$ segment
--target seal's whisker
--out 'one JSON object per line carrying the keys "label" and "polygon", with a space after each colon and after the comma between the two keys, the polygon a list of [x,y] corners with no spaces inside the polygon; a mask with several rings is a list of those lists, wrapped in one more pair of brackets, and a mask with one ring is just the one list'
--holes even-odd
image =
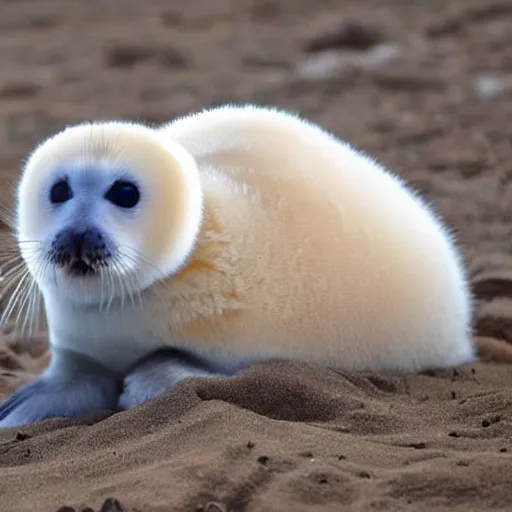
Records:
{"label": "seal's whisker", "polygon": [[[150,288],[153,294],[163,299],[163,295],[159,295],[159,289],[160,287],[163,291],[165,287],[165,280],[167,277],[147,258],[145,258],[143,254],[136,250],[126,246],[129,250],[130,248],[134,254],[130,254],[123,252],[120,253],[123,259],[133,263],[138,267],[143,265],[148,266],[152,269],[157,270],[158,275],[153,275],[153,283]],[[140,273],[141,274],[141,269],[133,276],[138,285],[137,287],[139,290],[138,294],[143,298]],[[143,268],[146,273],[148,268]],[[157,276],[159,275],[163,276],[160,278]]]}
{"label": "seal's whisker", "polygon": [[133,257],[132,261],[142,262],[156,272],[157,274],[156,278],[160,280],[168,278],[168,276],[164,274],[160,268],[154,263],[144,254],[138,250],[134,248],[127,245],[120,245],[120,248],[126,249],[133,254],[130,254],[122,251],[122,255],[125,257]]}
{"label": "seal's whisker", "polygon": [[[136,274],[132,274],[130,282],[131,293],[132,297],[136,294],[139,303],[139,307],[143,310],[145,306],[144,299],[141,288],[141,280],[139,272],[134,273]],[[124,268],[127,268],[127,264],[123,262],[122,264]],[[135,280],[135,283],[132,281]]]}
{"label": "seal's whisker", "polygon": [[36,249],[33,253],[26,255],[26,259],[17,251],[12,250],[4,252],[0,258],[0,262],[3,259],[2,263],[0,265],[0,283],[8,281],[16,275],[18,271],[24,268],[28,268],[28,263],[34,260],[41,253],[40,249]]}
{"label": "seal's whisker", "polygon": [[41,308],[43,300],[42,293],[40,289],[36,279],[40,278],[46,270],[48,266],[48,263],[44,258],[39,260],[39,262],[34,270],[34,276],[32,280],[33,285],[31,306],[30,333],[38,331],[40,326],[41,320]]}
{"label": "seal's whisker", "polygon": [[[31,280],[27,290],[27,296],[28,300],[27,307],[23,310],[24,314],[24,318],[21,331],[22,336],[31,336],[39,327],[39,318],[37,318],[37,305],[40,299],[40,293],[37,284],[35,280]],[[16,319],[15,323],[18,324],[19,320]]]}
{"label": "seal's whisker", "polygon": [[[6,281],[8,280],[20,270],[24,268],[27,268],[26,265],[25,261],[21,261],[14,267],[5,272],[4,274],[0,275],[0,282],[2,281]],[[15,261],[14,259],[13,262]]]}
{"label": "seal's whisker", "polygon": [[26,240],[20,239],[16,239],[16,244],[20,245],[23,244],[30,244],[42,246],[45,245],[40,240],[24,239]]}
{"label": "seal's whisker", "polygon": [[[116,296],[118,295],[117,290],[117,286],[115,278],[116,276],[115,269],[113,269],[110,265],[106,270],[110,292],[112,296]],[[120,291],[119,293],[122,306],[120,307],[123,307],[123,303],[124,299],[122,283],[120,281]]]}
{"label": "seal's whisker", "polygon": [[26,293],[27,283],[25,280],[26,275],[23,275],[18,283],[18,286],[15,292],[9,296],[9,299],[0,319],[0,325],[4,326],[5,324],[9,323],[13,323],[15,328],[17,325],[17,320],[12,320],[12,316],[16,311],[16,306]]}
{"label": "seal's whisker", "polygon": [[[125,269],[125,273],[129,275],[132,281],[134,280],[136,283],[130,282],[131,288],[135,284],[135,292],[139,301],[141,308],[144,308],[144,300],[143,287],[140,268],[135,274],[129,270],[126,263],[122,262],[123,269]],[[137,267],[139,267],[141,262],[138,258],[127,254],[123,254],[122,257],[125,261],[133,263]],[[151,287],[153,290],[153,285]]]}
{"label": "seal's whisker", "polygon": [[0,204],[0,220],[3,221],[6,226],[10,229],[14,231],[16,230],[16,222],[15,215],[5,204],[1,203]]}
{"label": "seal's whisker", "polygon": [[121,308],[123,311],[124,307],[125,295],[126,293],[134,306],[131,290],[127,289],[127,285],[126,281],[123,281],[122,277],[122,272],[120,272],[120,262],[118,258],[116,258],[111,262],[112,268],[112,276],[118,283],[119,281],[120,291]]}
{"label": "seal's whisker", "polygon": [[106,308],[107,315],[113,302],[115,298],[115,290],[113,285],[112,285],[112,281],[108,281],[111,285],[109,287],[109,299]]}
{"label": "seal's whisker", "polygon": [[[142,292],[142,285],[141,280],[140,271],[131,274],[130,286],[132,290],[132,295],[136,295],[141,309],[144,309],[145,306],[143,293]],[[125,269],[127,269],[127,265],[124,261],[122,264]],[[128,272],[128,270],[125,271]]]}
{"label": "seal's whisker", "polygon": [[[5,312],[9,317],[14,311],[17,302],[19,302],[19,306],[17,314],[14,320],[14,325],[18,327],[21,317],[24,316],[22,324],[21,333],[23,336],[28,331],[29,335],[32,334],[34,327],[34,314],[35,302],[40,301],[41,299],[39,288],[36,281],[27,268],[25,272],[15,277],[19,278],[22,285],[19,289],[18,293],[14,292],[11,296],[11,301],[17,295],[12,309],[8,312],[9,302]],[[42,262],[40,262],[35,268],[35,272],[38,273],[41,266],[42,266]]]}
{"label": "seal's whisker", "polygon": [[[125,294],[125,289],[116,266],[116,259],[114,259],[109,262],[108,271],[109,278],[115,291],[115,293],[121,304],[121,310],[125,309],[124,308]],[[118,284],[119,286],[119,292],[118,289]]]}
{"label": "seal's whisker", "polygon": [[111,273],[113,282],[119,282],[120,295],[121,305],[121,310],[124,310],[125,298],[126,292],[131,300],[132,299],[131,294],[129,289],[127,293],[125,283],[122,278],[121,271],[119,273],[118,262],[115,258],[112,264],[112,268]]}
{"label": "seal's whisker", "polygon": [[16,273],[10,276],[8,280],[3,283],[3,289],[0,293],[0,301],[5,299],[7,295],[12,295],[13,292],[11,291],[12,287],[18,285],[19,281],[24,275],[29,273],[29,270],[21,266]]}
{"label": "seal's whisker", "polygon": [[[115,274],[110,267],[107,267],[107,272],[108,284],[110,292],[114,297],[117,296],[118,291],[117,290],[117,284],[115,280]],[[121,297],[121,301],[122,299],[122,286],[120,291]]]}
{"label": "seal's whisker", "polygon": [[126,265],[120,257],[117,257],[113,263],[113,267],[123,290],[123,293],[126,292],[131,303],[133,308],[135,305],[134,294],[139,293],[134,288],[132,283],[133,277],[129,271]]}
{"label": "seal's whisker", "polygon": [[35,332],[39,331],[40,327],[41,320],[40,313],[40,307],[42,298],[41,293],[37,284],[34,280],[34,289],[32,293],[32,299],[30,307],[31,316],[30,318],[31,334]]}
{"label": "seal's whisker", "polygon": [[108,267],[99,266],[97,272],[99,273],[100,281],[100,290],[99,307],[99,311],[102,312],[104,311],[105,303],[105,299],[108,294],[111,293],[112,284],[109,269]]}
{"label": "seal's whisker", "polygon": [[2,263],[0,266],[0,271],[5,267],[15,262],[19,261],[23,261],[23,259],[21,255],[16,251],[17,252],[12,251],[14,252],[5,253],[6,256],[10,258]]}
{"label": "seal's whisker", "polygon": [[99,311],[102,312],[103,310],[104,295],[105,279],[104,281],[105,274],[104,270],[101,268],[99,269],[100,283],[100,294],[99,307]]}
{"label": "seal's whisker", "polygon": [[32,281],[29,286],[27,293],[28,297],[28,301],[25,309],[22,323],[21,328],[21,333],[23,337],[29,337],[33,334],[34,316],[34,301],[36,300],[35,283],[36,282]]}
{"label": "seal's whisker", "polygon": [[31,297],[31,292],[33,288],[34,283],[33,279],[28,279],[25,283],[20,294],[20,301],[17,314],[14,320],[15,325],[19,324],[21,316],[25,313],[25,309],[29,300]]}
{"label": "seal's whisker", "polygon": [[4,262],[0,267],[0,281],[8,280],[19,270],[23,268],[29,269],[28,268],[27,262],[36,259],[34,253],[29,259],[27,256],[27,260],[23,259],[20,255],[18,255]]}
{"label": "seal's whisker", "polygon": [[27,283],[27,278],[31,279],[30,273],[28,269],[23,272],[15,289],[9,298],[8,302],[0,319],[0,325],[4,325],[9,319],[19,302],[23,297],[23,292]]}

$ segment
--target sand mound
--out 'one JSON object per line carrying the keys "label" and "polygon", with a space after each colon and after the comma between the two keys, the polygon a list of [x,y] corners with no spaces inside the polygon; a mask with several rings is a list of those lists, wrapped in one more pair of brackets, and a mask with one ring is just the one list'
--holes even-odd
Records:
{"label": "sand mound", "polygon": [[115,498],[126,511],[192,511],[265,510],[280,511],[335,510],[342,504],[345,510],[402,510],[415,503],[415,510],[440,507],[445,510],[485,510],[509,504],[512,499],[512,478],[510,474],[510,408],[512,404],[512,373],[507,365],[479,364],[431,375],[383,376],[357,376],[305,365],[280,362],[260,365],[233,379],[195,380],[181,383],[173,392],[130,411],[113,414],[105,412],[80,420],[49,420],[30,427],[0,431],[2,509],[11,511],[40,510],[56,511],[61,507],[115,510],[114,501],[104,504],[107,497]]}

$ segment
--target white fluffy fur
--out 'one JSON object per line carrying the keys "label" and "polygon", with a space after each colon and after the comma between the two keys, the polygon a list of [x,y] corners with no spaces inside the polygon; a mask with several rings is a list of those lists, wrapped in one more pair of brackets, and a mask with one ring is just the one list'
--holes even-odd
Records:
{"label": "white fluffy fur", "polygon": [[[252,106],[239,107],[225,106],[182,118],[154,130],[127,123],[81,125],[67,129],[39,146],[28,162],[19,189],[19,237],[43,239],[49,217],[39,210],[36,196],[42,179],[59,163],[80,154],[91,159],[114,159],[122,152],[151,192],[151,204],[142,206],[137,218],[115,222],[106,219],[111,237],[133,245],[161,270],[159,280],[141,294],[143,302],[114,302],[107,313],[95,307],[80,307],[79,283],[65,283],[77,293],[64,295],[49,279],[39,279],[46,305],[51,343],[81,351],[120,371],[142,356],[162,346],[173,345],[188,348],[231,367],[276,356],[325,364],[348,370],[412,371],[467,363],[476,357],[470,330],[471,303],[464,270],[450,235],[430,209],[397,178],[375,162],[316,126],[284,112]],[[156,279],[154,271],[141,263],[138,269],[140,283],[151,284]]]}

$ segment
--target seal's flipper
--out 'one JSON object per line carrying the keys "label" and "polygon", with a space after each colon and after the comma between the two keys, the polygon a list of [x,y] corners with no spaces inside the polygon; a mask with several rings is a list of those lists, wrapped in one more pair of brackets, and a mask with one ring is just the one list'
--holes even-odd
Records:
{"label": "seal's flipper", "polygon": [[52,417],[75,417],[98,410],[115,410],[121,386],[115,376],[89,360],[67,351],[57,351],[48,370],[36,380],[22,387],[0,405],[0,428],[5,428],[24,425],[40,421]]}
{"label": "seal's flipper", "polygon": [[181,351],[169,349],[156,352],[145,358],[133,367],[124,380],[124,389],[120,397],[118,407],[122,410],[130,409],[162,394],[171,389],[185,378],[200,377],[226,377],[232,375],[217,369],[207,362],[190,354]]}

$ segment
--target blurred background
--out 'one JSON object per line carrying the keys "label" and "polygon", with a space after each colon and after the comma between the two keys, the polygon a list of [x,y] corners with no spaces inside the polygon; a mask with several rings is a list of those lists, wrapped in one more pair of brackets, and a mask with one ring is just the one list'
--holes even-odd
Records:
{"label": "blurred background", "polygon": [[479,333],[512,340],[512,315],[507,292],[512,274],[510,224],[512,189],[509,184],[512,173],[512,0],[485,0],[189,0],[182,2],[159,0],[1,0],[0,7],[0,168],[2,179],[0,202],[12,206],[11,183],[15,181],[24,158],[39,141],[67,124],[90,119],[136,119],[155,124],[192,111],[227,102],[251,102],[287,108],[317,122],[372,155],[414,185],[422,195],[431,200],[458,237],[469,265],[478,299],[476,320]]}

